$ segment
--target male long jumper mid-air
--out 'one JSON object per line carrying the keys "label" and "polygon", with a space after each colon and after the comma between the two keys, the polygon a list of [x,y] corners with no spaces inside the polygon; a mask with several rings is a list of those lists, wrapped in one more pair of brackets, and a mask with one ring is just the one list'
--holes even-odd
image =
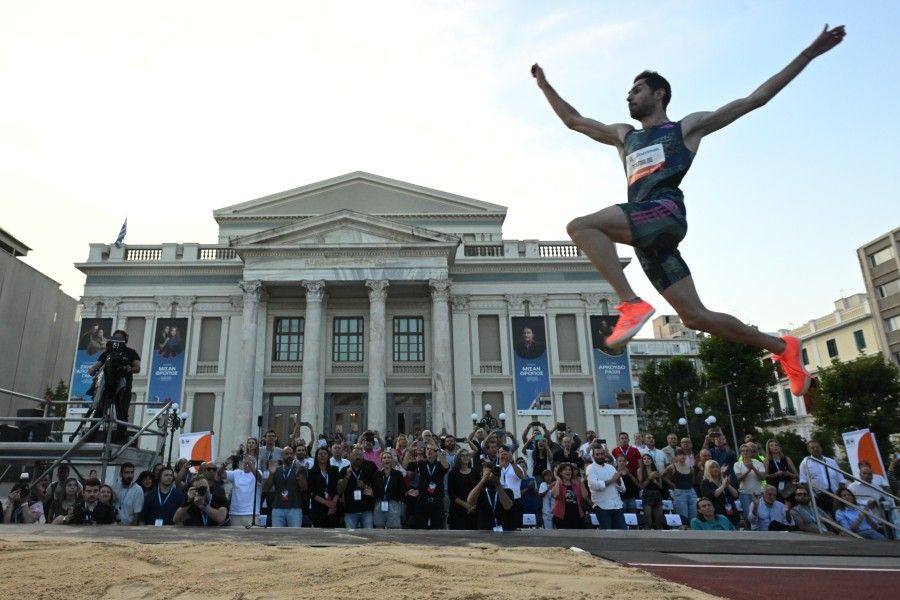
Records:
{"label": "male long jumper mid-air", "polygon": [[799,340],[792,336],[774,337],[749,326],[730,315],[709,310],[701,303],[688,268],[677,248],[687,231],[684,195],[678,186],[689,169],[703,137],[724,127],[751,111],[764,105],[790,82],[814,59],[838,45],[846,35],[844,25],[829,30],[827,24],[820,35],[785,67],[747,97],[733,101],[716,110],[692,113],[673,123],[665,112],[672,94],[670,84],[656,72],[644,71],[637,76],[626,98],[631,117],[641,123],[642,130],[627,124],[607,124],[582,116],[550,87],[539,64],[532,65],[531,72],[553,109],[567,127],[617,149],[625,167],[628,186],[628,201],[573,220],[567,226],[568,234],[611,285],[621,300],[618,323],[606,341],[609,347],[621,347],[631,339],[654,313],[654,308],[636,295],[627,280],[615,249],[616,242],[631,245],[643,269],[654,286],[679,315],[686,327],[770,351],[789,379],[792,394],[800,396],[808,390],[812,378],[803,365]]}

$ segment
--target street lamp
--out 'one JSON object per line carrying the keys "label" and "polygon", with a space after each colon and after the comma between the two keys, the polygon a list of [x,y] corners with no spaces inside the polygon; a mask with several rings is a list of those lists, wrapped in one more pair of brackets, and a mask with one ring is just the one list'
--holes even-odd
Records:
{"label": "street lamp", "polygon": [[173,403],[167,411],[157,417],[157,424],[160,430],[164,432],[169,431],[169,445],[167,462],[167,466],[171,466],[171,457],[174,444],[174,438],[175,432],[183,428],[189,416],[186,411],[178,413],[179,404]]}

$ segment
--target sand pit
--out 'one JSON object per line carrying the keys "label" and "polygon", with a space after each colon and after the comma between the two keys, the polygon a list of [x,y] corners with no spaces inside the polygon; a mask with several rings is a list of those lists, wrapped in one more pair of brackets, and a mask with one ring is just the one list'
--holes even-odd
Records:
{"label": "sand pit", "polygon": [[713,596],[586,554],[558,548],[500,548],[486,543],[438,547],[393,543],[358,546],[311,547],[295,545],[273,546],[247,542],[146,544],[129,541],[105,541],[5,535],[0,530],[0,553],[4,558],[4,595],[17,593],[32,599],[79,598],[197,600],[284,598],[315,598],[319,600],[342,598],[379,597],[395,600],[421,598],[514,600],[556,598],[592,600],[603,598],[662,598],[707,599]]}

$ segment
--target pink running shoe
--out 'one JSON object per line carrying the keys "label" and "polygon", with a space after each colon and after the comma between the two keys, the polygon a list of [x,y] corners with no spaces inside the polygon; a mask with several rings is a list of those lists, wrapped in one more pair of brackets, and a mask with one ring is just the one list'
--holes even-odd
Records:
{"label": "pink running shoe", "polygon": [[619,348],[625,345],[630,339],[636,335],[641,328],[652,316],[656,310],[647,302],[642,300],[633,303],[629,302],[623,302],[615,308],[619,313],[619,318],[611,335],[606,338],[605,343],[609,348]]}
{"label": "pink running shoe", "polygon": [[789,380],[791,392],[794,396],[803,396],[809,389],[812,379],[810,374],[803,365],[801,347],[799,339],[793,336],[785,336],[781,338],[785,344],[785,349],[781,354],[773,355],[774,360],[780,363],[782,370]]}

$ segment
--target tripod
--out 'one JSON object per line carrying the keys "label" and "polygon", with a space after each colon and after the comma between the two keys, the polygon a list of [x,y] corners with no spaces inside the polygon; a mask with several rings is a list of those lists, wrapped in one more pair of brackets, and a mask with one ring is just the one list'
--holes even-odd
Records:
{"label": "tripod", "polygon": [[[261,505],[257,511],[257,498],[259,498],[258,492],[260,480],[259,457],[259,445],[257,445],[257,463],[255,467],[254,476],[255,481],[254,485],[253,504],[253,513],[251,519],[251,524],[245,526],[246,529],[250,529],[256,527],[262,527],[257,521],[258,512],[261,512]],[[263,417],[260,414],[257,419],[258,433],[257,440],[260,440],[261,436],[261,430]]]}

